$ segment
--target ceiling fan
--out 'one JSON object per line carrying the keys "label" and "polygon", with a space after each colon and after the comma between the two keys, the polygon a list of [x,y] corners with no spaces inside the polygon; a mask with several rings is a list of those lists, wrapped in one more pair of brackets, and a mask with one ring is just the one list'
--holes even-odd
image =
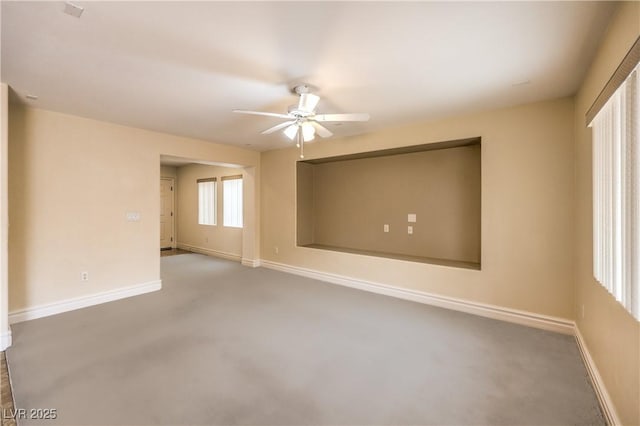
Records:
{"label": "ceiling fan", "polygon": [[256,111],[242,110],[236,109],[232,112],[237,113],[266,116],[287,119],[287,121],[274,126],[262,132],[262,134],[269,134],[284,129],[284,133],[289,139],[293,140],[297,138],[297,145],[300,149],[300,157],[304,158],[303,146],[305,142],[313,141],[317,133],[320,137],[326,138],[330,137],[334,134],[320,123],[326,122],[343,122],[368,121],[370,117],[368,113],[317,114],[315,109],[318,104],[320,97],[311,93],[311,87],[305,83],[292,87],[292,92],[300,96],[298,104],[289,106],[287,114]]}

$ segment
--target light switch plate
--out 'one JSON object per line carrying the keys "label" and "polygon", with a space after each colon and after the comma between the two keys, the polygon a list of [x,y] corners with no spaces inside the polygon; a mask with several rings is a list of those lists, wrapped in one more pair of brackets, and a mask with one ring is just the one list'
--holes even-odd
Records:
{"label": "light switch plate", "polygon": [[388,233],[389,231],[389,224],[384,224],[383,229],[385,233]]}
{"label": "light switch plate", "polygon": [[413,234],[413,226],[408,226],[408,234],[411,235]]}
{"label": "light switch plate", "polygon": [[408,222],[411,223],[416,223],[416,214],[408,214]]}
{"label": "light switch plate", "polygon": [[127,212],[126,215],[126,220],[131,222],[135,222],[140,221],[140,213],[138,212]]}

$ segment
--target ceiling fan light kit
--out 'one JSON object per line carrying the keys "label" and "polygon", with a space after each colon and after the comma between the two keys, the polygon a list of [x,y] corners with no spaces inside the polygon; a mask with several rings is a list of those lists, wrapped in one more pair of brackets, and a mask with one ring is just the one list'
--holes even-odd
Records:
{"label": "ceiling fan light kit", "polygon": [[293,140],[297,138],[297,142],[296,146],[300,148],[300,158],[304,158],[304,153],[303,149],[304,142],[309,142],[313,140],[316,134],[323,138],[327,138],[333,136],[332,132],[320,124],[320,122],[334,122],[369,121],[369,114],[365,113],[321,114],[316,114],[316,108],[320,100],[319,96],[310,93],[311,87],[306,84],[301,84],[293,87],[292,92],[299,95],[299,100],[297,105],[291,105],[288,109],[287,114],[282,114],[267,112],[243,110],[232,110],[236,113],[267,116],[285,119],[288,120],[262,132],[262,134],[269,134],[284,129],[284,133],[289,139]]}
{"label": "ceiling fan light kit", "polygon": [[290,139],[292,140],[296,137],[298,129],[298,126],[295,124],[290,124],[284,131],[285,135]]}

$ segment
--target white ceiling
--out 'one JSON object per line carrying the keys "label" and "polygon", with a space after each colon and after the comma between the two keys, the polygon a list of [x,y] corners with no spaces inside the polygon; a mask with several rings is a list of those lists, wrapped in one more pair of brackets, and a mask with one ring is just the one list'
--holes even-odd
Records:
{"label": "white ceiling", "polygon": [[[371,122],[327,126],[338,136],[363,133],[394,124],[566,96],[576,92],[616,4],[609,2],[374,2],[76,2],[86,9],[80,19],[64,14],[64,2],[2,2],[1,79],[12,87],[17,99],[37,107],[149,129],[262,150],[285,146],[288,140],[282,133],[264,136],[259,132],[281,121],[274,118],[232,114],[232,108],[282,112],[297,99],[288,91],[291,83],[305,81],[319,88],[319,112],[370,112]],[[24,100],[27,93],[39,96],[37,101]]]}

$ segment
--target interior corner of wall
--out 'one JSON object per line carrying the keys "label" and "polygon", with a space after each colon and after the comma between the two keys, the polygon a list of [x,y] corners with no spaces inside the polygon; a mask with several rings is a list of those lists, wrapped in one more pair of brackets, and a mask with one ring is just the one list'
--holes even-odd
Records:
{"label": "interior corner of wall", "polygon": [[1,333],[0,334],[0,351],[4,351],[12,345],[12,335],[11,328],[7,326],[7,329]]}

